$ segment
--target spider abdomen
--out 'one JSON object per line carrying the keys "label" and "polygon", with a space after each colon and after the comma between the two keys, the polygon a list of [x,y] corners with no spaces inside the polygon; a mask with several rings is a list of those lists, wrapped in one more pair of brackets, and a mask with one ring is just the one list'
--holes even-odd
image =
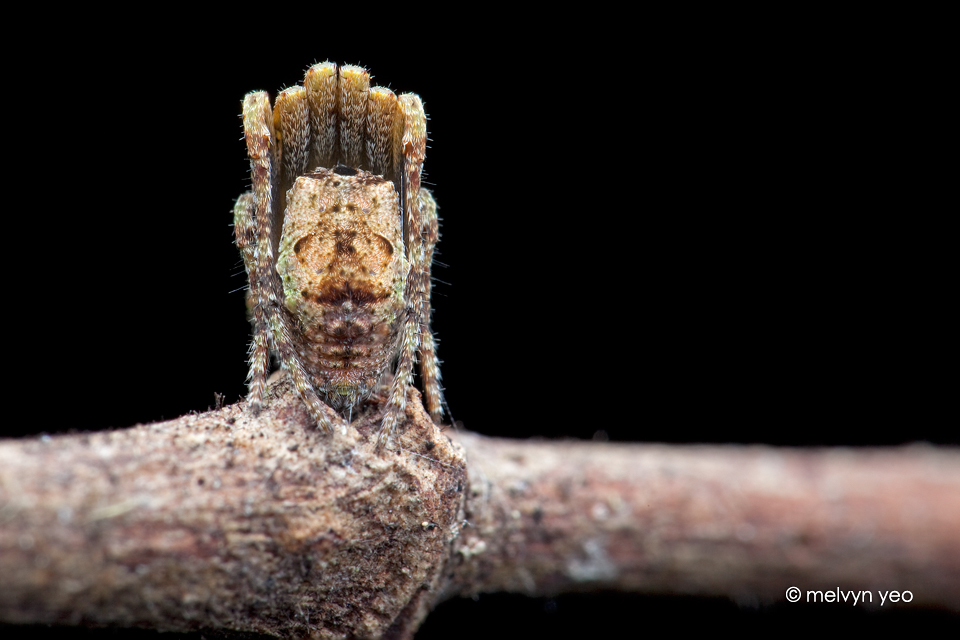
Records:
{"label": "spider abdomen", "polygon": [[297,179],[285,198],[287,203],[276,269],[283,283],[285,305],[300,327],[304,365],[318,390],[326,391],[327,401],[337,410],[348,410],[371,393],[398,352],[401,321],[405,304],[404,294],[409,266],[404,245],[398,196],[392,182],[360,170],[354,175],[343,175],[330,170],[320,169]]}

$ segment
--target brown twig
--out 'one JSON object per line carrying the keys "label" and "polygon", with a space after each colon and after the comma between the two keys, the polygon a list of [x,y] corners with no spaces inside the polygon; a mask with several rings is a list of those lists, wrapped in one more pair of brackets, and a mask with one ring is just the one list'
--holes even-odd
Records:
{"label": "brown twig", "polygon": [[316,431],[297,400],[282,384],[269,409],[255,419],[238,406],[120,431],[6,442],[0,447],[0,620],[8,622],[145,626],[165,630],[228,629],[284,636],[409,638],[433,605],[449,597],[491,590],[544,595],[601,588],[659,593],[713,594],[758,601],[781,601],[790,585],[806,590],[910,591],[915,604],[960,608],[960,451],[923,446],[870,450],[780,450],[767,447],[632,445],[506,441],[437,430],[412,396],[405,430],[385,451],[372,448],[373,423],[361,418],[348,433],[325,436]]}

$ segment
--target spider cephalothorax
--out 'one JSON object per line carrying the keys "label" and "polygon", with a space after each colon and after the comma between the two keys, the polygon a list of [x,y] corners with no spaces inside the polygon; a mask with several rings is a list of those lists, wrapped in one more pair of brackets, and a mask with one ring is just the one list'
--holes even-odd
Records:
{"label": "spider cephalothorax", "polygon": [[327,405],[349,420],[354,407],[374,391],[388,372],[394,374],[383,414],[381,441],[389,436],[403,412],[414,363],[419,355],[427,407],[436,422],[443,414],[434,339],[430,330],[430,270],[437,234],[436,202],[420,182],[426,139],[426,120],[420,98],[414,94],[395,95],[383,87],[369,88],[369,74],[360,67],[322,63],[309,68],[303,85],[281,91],[272,110],[266,92],[249,93],[243,101],[243,119],[254,190],[239,197],[234,211],[236,236],[249,278],[254,334],[250,355],[249,403],[256,412],[262,403],[270,351],[274,352],[322,429],[340,420]]}

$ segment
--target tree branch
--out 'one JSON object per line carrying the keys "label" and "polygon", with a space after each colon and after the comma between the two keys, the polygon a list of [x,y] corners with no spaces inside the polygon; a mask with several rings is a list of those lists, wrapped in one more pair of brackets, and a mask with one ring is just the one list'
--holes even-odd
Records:
{"label": "tree branch", "polygon": [[446,598],[496,590],[542,595],[601,588],[659,593],[710,594],[764,602],[782,600],[786,589],[911,590],[915,603],[960,609],[960,451],[926,446],[865,450],[791,450],[766,447],[637,445],[500,440],[436,430],[412,391],[405,430],[385,452],[373,450],[374,413],[361,417],[345,435],[317,433],[296,397],[281,383],[268,409],[256,419],[237,406],[119,431],[3,442],[0,451],[0,620],[9,622],[146,626],[163,630],[222,629],[286,636],[410,638],[430,608]]}

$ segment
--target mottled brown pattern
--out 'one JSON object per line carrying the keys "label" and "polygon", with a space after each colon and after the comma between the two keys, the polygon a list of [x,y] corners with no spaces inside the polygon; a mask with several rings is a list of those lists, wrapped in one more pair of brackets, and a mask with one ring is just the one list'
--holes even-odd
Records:
{"label": "mottled brown pattern", "polygon": [[321,428],[329,430],[333,424],[352,417],[354,409],[386,381],[391,385],[384,408],[380,442],[389,438],[405,408],[415,361],[421,363],[427,406],[434,421],[441,421],[443,403],[435,344],[430,328],[430,265],[437,236],[436,201],[419,185],[426,145],[426,118],[420,98],[413,94],[396,95],[382,87],[370,87],[369,73],[360,67],[322,63],[309,69],[303,85],[282,91],[272,111],[266,92],[249,93],[244,101],[244,124],[254,190],[238,199],[235,209],[236,236],[249,277],[254,337],[251,349],[249,403],[256,413],[262,406],[270,353],[274,353]]}

